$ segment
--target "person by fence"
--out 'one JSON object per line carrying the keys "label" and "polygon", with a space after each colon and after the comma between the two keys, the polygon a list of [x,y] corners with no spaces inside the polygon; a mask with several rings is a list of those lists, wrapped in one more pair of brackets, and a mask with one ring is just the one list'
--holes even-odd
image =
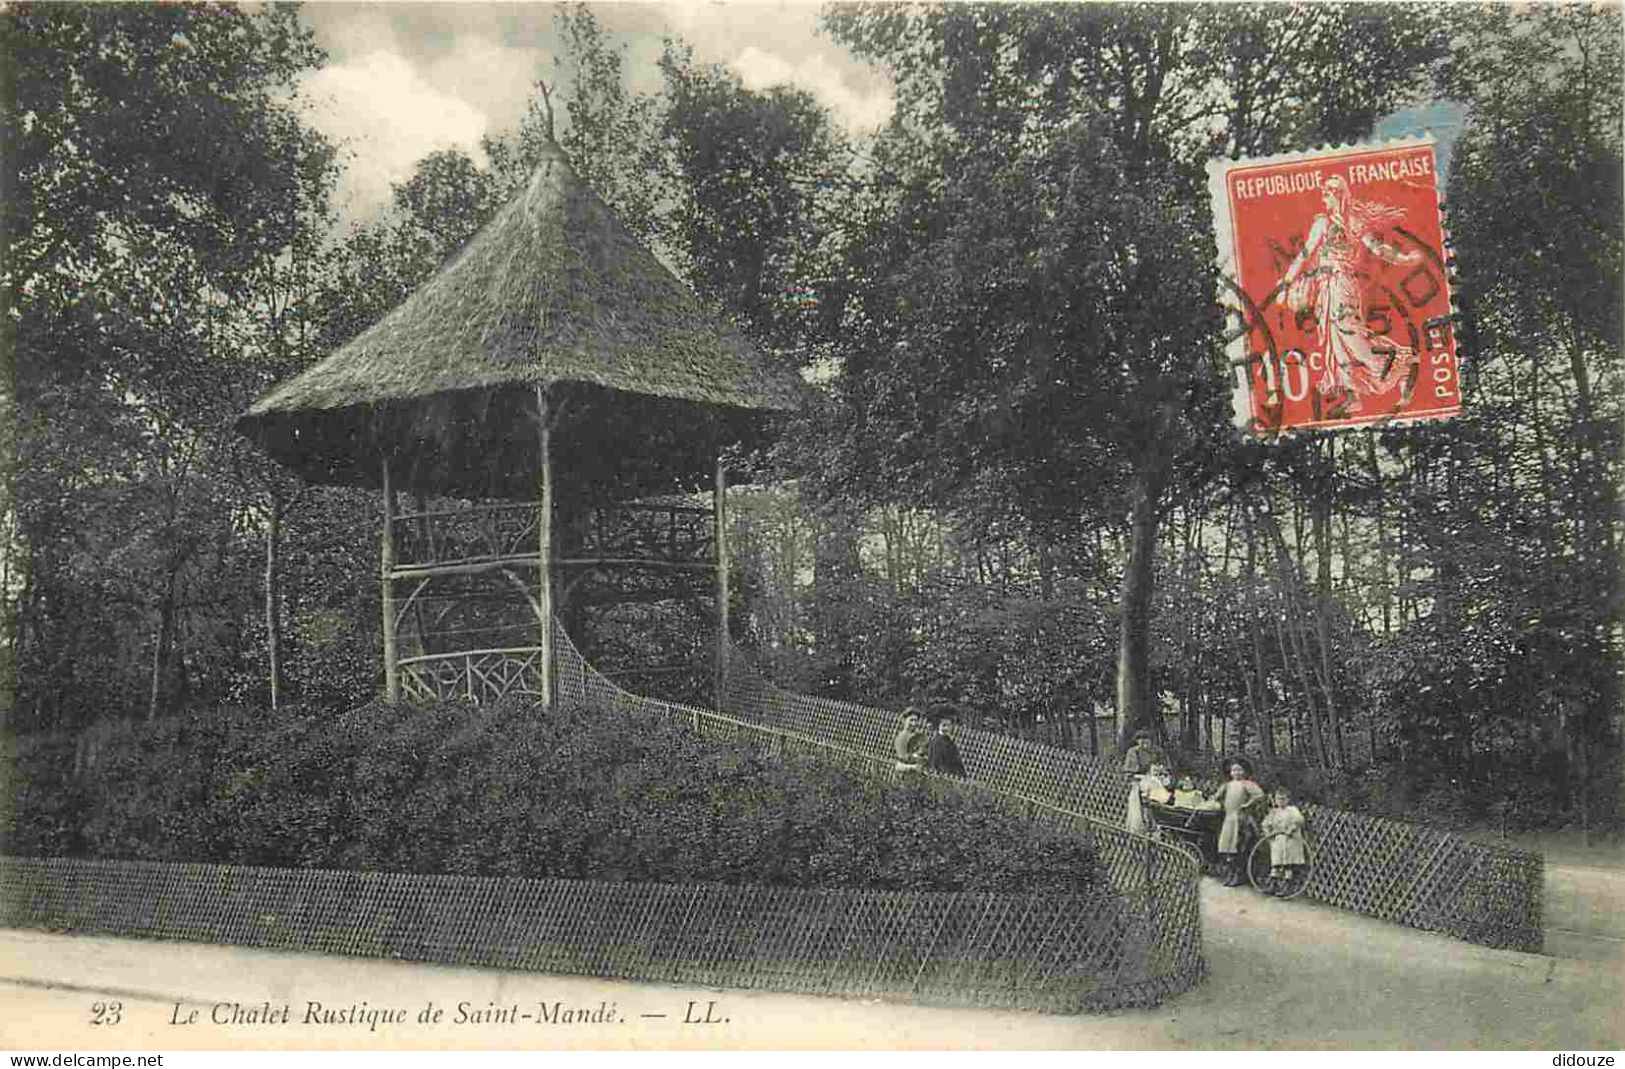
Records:
{"label": "person by fence", "polygon": [[1174,793],[1174,805],[1181,808],[1193,809],[1206,800],[1204,794],[1198,787],[1193,776],[1188,772],[1180,777],[1178,786]]}
{"label": "person by fence", "polygon": [[1150,734],[1143,730],[1136,733],[1134,743],[1125,754],[1122,764],[1123,771],[1131,776],[1140,776],[1148,773],[1155,757],[1150,742]]}
{"label": "person by fence", "polygon": [[912,706],[904,710],[901,728],[894,739],[895,770],[899,772],[920,772],[925,765],[927,736],[921,717]]}
{"label": "person by fence", "polygon": [[1224,813],[1217,844],[1221,875],[1226,886],[1238,886],[1245,878],[1245,851],[1256,837],[1256,818],[1252,813],[1265,798],[1263,790],[1251,778],[1250,768],[1242,757],[1230,762],[1228,781],[1221,786],[1217,794]]}
{"label": "person by fence", "polygon": [[1269,841],[1270,871],[1264,890],[1268,894],[1277,894],[1291,882],[1297,867],[1308,863],[1308,857],[1305,836],[1306,821],[1301,811],[1291,804],[1290,791],[1284,787],[1276,787],[1273,793],[1273,807],[1263,820],[1263,832]]}
{"label": "person by fence", "polygon": [[926,748],[926,766],[930,771],[957,777],[964,777],[966,773],[957,745],[953,737],[955,722],[950,712],[939,711],[933,725],[933,731]]}

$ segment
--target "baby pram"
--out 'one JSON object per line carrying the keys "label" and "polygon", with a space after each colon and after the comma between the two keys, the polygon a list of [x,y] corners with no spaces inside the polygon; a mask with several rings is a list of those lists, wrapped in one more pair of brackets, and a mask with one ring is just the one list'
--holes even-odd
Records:
{"label": "baby pram", "polygon": [[1213,871],[1218,861],[1217,842],[1224,815],[1220,808],[1184,808],[1144,798],[1142,805],[1149,833],[1184,845],[1200,859],[1204,871]]}
{"label": "baby pram", "polygon": [[[1179,844],[1199,859],[1204,873],[1219,873],[1218,837],[1224,818],[1223,809],[1179,807],[1145,798],[1141,803],[1148,834]],[[1263,803],[1257,803],[1242,822],[1239,856],[1245,863],[1245,876],[1254,887],[1262,889],[1271,869],[1269,839],[1262,835],[1256,817]],[[1279,884],[1274,893],[1283,898],[1292,898],[1304,892],[1319,854],[1318,844],[1309,832],[1305,831],[1306,862],[1293,868],[1291,879]]]}

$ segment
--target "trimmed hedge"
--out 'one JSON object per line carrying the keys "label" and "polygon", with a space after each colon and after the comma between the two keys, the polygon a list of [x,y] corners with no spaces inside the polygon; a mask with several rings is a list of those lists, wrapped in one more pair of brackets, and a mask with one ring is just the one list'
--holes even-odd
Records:
{"label": "trimmed hedge", "polygon": [[77,776],[74,743],[45,738],[17,739],[0,852],[18,856],[73,856],[449,874],[901,890],[1073,893],[1107,883],[1091,845],[1036,827],[943,781],[889,781],[803,757],[766,758],[742,746],[701,739],[669,720],[562,705],[545,716],[524,703],[503,703],[479,708],[366,705],[338,716],[241,710],[191,714],[105,729]]}

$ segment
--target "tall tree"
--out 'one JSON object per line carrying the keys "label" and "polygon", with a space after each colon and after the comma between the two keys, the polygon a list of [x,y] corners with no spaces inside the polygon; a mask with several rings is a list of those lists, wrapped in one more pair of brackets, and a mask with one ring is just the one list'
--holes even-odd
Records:
{"label": "tall tree", "polygon": [[[5,245],[3,315],[14,360],[15,451],[6,458],[8,496],[16,515],[15,537],[2,549],[21,565],[10,567],[21,703],[34,719],[79,716],[143,693],[149,714],[166,692],[183,611],[225,595],[214,570],[231,564],[230,493],[217,477],[222,428],[243,395],[231,358],[229,323],[256,269],[288,247],[301,225],[296,186],[331,163],[330,150],[302,126],[290,101],[300,74],[320,62],[320,53],[292,8],[273,7],[253,14],[224,6],[17,5],[0,14],[0,48],[6,56],[0,210]],[[145,686],[137,686],[131,668],[140,659],[149,665]]]}
{"label": "tall tree", "polygon": [[1464,11],[1455,19],[1455,47],[1440,73],[1440,86],[1469,109],[1450,175],[1451,230],[1459,262],[1466,345],[1470,345],[1465,417],[1443,443],[1415,443],[1419,489],[1408,520],[1425,544],[1429,570],[1419,584],[1436,609],[1413,629],[1407,647],[1445,681],[1430,692],[1427,715],[1462,743],[1473,765],[1513,741],[1559,782],[1559,805],[1590,823],[1596,790],[1618,765],[1622,602],[1620,546],[1622,279],[1625,227],[1621,129],[1625,90],[1618,8],[1530,7]]}
{"label": "tall tree", "polygon": [[1128,535],[1119,602],[1118,710],[1123,726],[1154,719],[1149,650],[1156,536],[1162,517],[1178,495],[1211,479],[1224,437],[1203,163],[1209,154],[1298,146],[1356,135],[1413,87],[1440,45],[1423,10],[1379,13],[1353,8],[1058,6],[856,6],[836,9],[827,22],[838,39],[897,73],[899,111],[874,152],[873,195],[853,217],[841,304],[828,321],[842,360],[843,439],[851,443],[846,472],[883,469],[924,502],[962,509],[975,497],[1002,500],[1042,541],[1087,522],[1121,525]]}
{"label": "tall tree", "polygon": [[680,268],[700,296],[732,315],[764,346],[782,353],[801,347],[805,330],[804,280],[814,269],[812,251],[819,247],[824,225],[819,198],[837,164],[840,148],[827,112],[806,92],[783,87],[757,92],[745,90],[734,75],[717,66],[696,64],[688,50],[669,45],[661,61],[667,105],[662,127],[676,171],[668,234],[680,257]]}

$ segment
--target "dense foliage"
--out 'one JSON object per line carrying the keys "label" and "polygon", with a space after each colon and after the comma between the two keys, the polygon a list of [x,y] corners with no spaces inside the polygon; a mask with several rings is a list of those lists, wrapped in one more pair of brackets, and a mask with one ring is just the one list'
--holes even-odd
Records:
{"label": "dense foliage", "polygon": [[[949,697],[980,725],[1106,754],[1126,721],[1144,721],[1191,768],[1218,752],[1251,752],[1327,800],[1451,819],[1597,823],[1618,817],[1622,644],[1620,549],[1622,196],[1620,9],[1604,7],[981,5],[840,6],[827,30],[894,76],[897,113],[875,137],[844,132],[811,95],[786,87],[758,93],[674,43],[660,57],[658,90],[634,93],[623,46],[582,7],[562,14],[556,134],[582,175],[692,286],[779,358],[800,363],[821,391],[770,458],[736,458],[762,477],[733,495],[737,633],[786,685],[876,705]],[[389,310],[478,228],[522,179],[548,124],[540,97],[520,129],[487,145],[488,168],[455,151],[425,158],[380,219],[335,236],[328,202],[339,159],[299,118],[297,85],[324,60],[292,7],[14,4],[3,11],[3,341],[13,372],[0,387],[0,707],[14,732],[58,732],[226,703],[271,703],[344,708],[377,692],[377,496],[298,484],[234,436],[229,420],[268,384],[317,359]],[[1225,428],[1202,163],[1211,155],[1271,153],[1398,132],[1383,116],[1413,107],[1452,137],[1446,193],[1458,272],[1465,415],[1452,422],[1251,446]],[[607,663],[702,661],[711,606],[628,599],[597,616],[566,608],[577,641]]]}
{"label": "dense foliage", "polygon": [[1104,879],[1092,846],[1037,828],[948,782],[894,782],[808,758],[763,758],[746,746],[701,740],[684,726],[662,719],[564,705],[545,716],[518,702],[484,708],[362,706],[340,715],[314,708],[268,720],[262,710],[214,711],[170,717],[99,733],[78,747],[39,736],[25,741],[14,758],[15,805],[7,816],[0,853],[225,862],[251,865],[637,881],[916,890],[1071,892]]}
{"label": "dense foliage", "polygon": [[[871,150],[871,176],[848,195],[818,322],[808,332],[840,357],[827,402],[787,444],[788,465],[805,475],[799,506],[770,501],[748,532],[766,575],[813,575],[767,601],[752,621],[782,676],[821,691],[900,703],[928,690],[956,698],[986,725],[1107,752],[1124,722],[1142,721],[1187,766],[1243,750],[1315,783],[1322,798],[1452,820],[1617,820],[1622,644],[1619,555],[1621,246],[1620,19],[1618,10],[1316,7],[1130,8],[842,6],[828,19],[833,33],[896,72],[899,113]],[[1211,403],[1223,372],[1205,361],[1213,346],[1204,194],[1192,174],[1209,155],[1267,153],[1398,133],[1432,121],[1453,149],[1446,191],[1457,256],[1466,414],[1451,423],[1255,445],[1224,429]]]}

